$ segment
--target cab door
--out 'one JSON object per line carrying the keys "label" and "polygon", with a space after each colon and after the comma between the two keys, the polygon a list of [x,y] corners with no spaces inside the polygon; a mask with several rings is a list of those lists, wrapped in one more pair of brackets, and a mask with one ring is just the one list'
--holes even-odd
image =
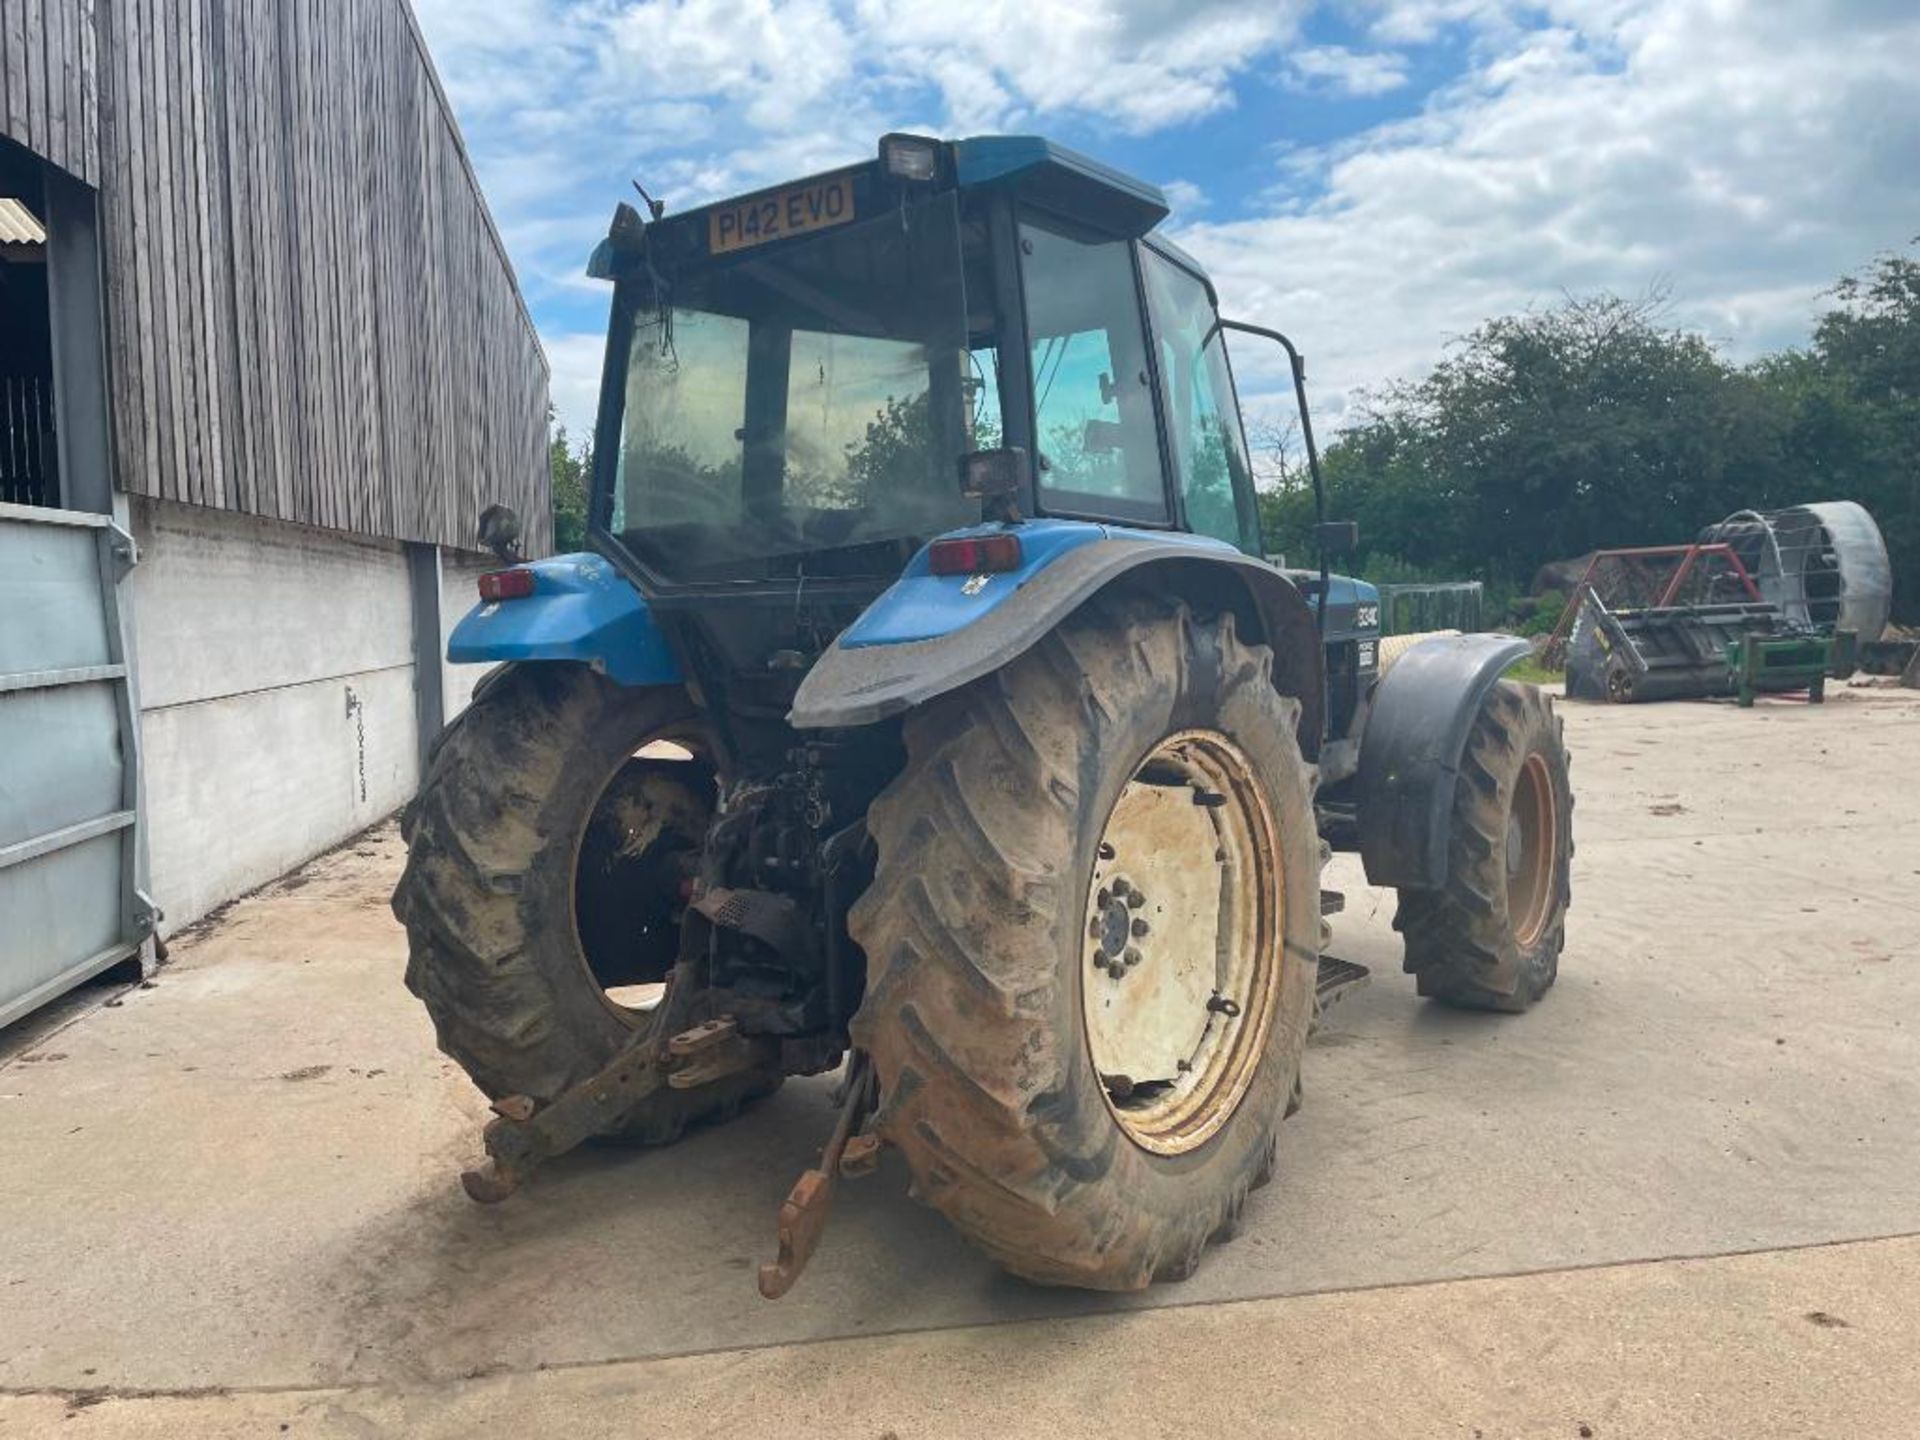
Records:
{"label": "cab door", "polygon": [[1083,230],[1064,221],[1024,213],[1018,230],[1031,370],[1036,481],[1041,513],[1163,527],[1173,522],[1155,413],[1156,398],[1131,241]]}
{"label": "cab door", "polygon": [[1185,529],[1226,541],[1254,557],[1262,553],[1252,471],[1224,341],[1211,288],[1196,272],[1145,243],[1138,248],[1151,325],[1167,449]]}

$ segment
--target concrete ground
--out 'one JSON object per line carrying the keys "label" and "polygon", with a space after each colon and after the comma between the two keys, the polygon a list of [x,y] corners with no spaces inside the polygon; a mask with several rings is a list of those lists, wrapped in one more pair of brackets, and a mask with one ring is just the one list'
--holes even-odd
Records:
{"label": "concrete ground", "polygon": [[1577,763],[1575,907],[1559,987],[1525,1018],[1457,1014],[1417,1001],[1398,968],[1391,899],[1339,862],[1350,896],[1333,951],[1376,967],[1374,985],[1339,1008],[1307,1056],[1305,1109],[1283,1129],[1279,1178],[1254,1198],[1243,1234],[1186,1283],[1122,1298],[1035,1289],[1000,1276],[907,1196],[898,1165],[844,1189],[825,1244],[795,1293],[771,1305],[753,1291],[752,1266],[771,1252],[773,1211],[827,1128],[826,1082],[797,1082],[741,1121],[663,1152],[572,1155],[503,1207],[473,1207],[456,1186],[485,1111],[400,985],[404,944],[385,907],[400,851],[389,828],[274,885],[181,944],[154,986],[71,1003],[0,1038],[0,1435],[757,1434],[935,1435],[1913,1435],[1920,1426],[1920,1239],[1920,1175],[1920,694],[1847,687],[1826,705],[1563,707]]}

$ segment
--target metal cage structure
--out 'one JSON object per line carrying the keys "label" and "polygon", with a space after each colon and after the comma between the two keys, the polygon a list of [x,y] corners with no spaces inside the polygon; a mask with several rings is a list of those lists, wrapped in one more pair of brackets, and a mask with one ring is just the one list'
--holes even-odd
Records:
{"label": "metal cage structure", "polygon": [[1872,644],[1882,636],[1889,617],[1892,593],[1891,567],[1883,537],[1871,515],[1854,501],[1831,501],[1796,506],[1765,512],[1742,510],[1700,531],[1700,542],[1730,546],[1753,577],[1763,598],[1777,607],[1787,620],[1820,631],[1852,631],[1860,644]]}

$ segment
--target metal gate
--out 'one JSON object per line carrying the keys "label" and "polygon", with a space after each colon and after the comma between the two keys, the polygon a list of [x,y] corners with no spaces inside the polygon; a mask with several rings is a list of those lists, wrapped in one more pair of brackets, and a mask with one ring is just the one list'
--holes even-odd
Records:
{"label": "metal gate", "polygon": [[138,889],[138,722],[132,708],[120,583],[134,559],[132,540],[107,515],[0,503],[0,1026],[138,951],[157,918]]}

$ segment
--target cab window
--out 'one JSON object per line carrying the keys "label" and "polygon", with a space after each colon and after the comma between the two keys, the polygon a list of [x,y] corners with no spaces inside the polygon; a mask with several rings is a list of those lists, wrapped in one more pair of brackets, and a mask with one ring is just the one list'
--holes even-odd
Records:
{"label": "cab window", "polygon": [[1144,336],[1130,244],[1126,241],[1080,239],[1030,220],[1020,225],[1026,305],[1031,341],[1038,479],[1043,508],[1052,512],[1131,521],[1166,521],[1167,506]]}
{"label": "cab window", "polygon": [[1170,449],[1191,530],[1230,542],[1250,554],[1260,554],[1260,538],[1249,463],[1223,338],[1208,289],[1198,277],[1145,246],[1140,251],[1157,348]]}

